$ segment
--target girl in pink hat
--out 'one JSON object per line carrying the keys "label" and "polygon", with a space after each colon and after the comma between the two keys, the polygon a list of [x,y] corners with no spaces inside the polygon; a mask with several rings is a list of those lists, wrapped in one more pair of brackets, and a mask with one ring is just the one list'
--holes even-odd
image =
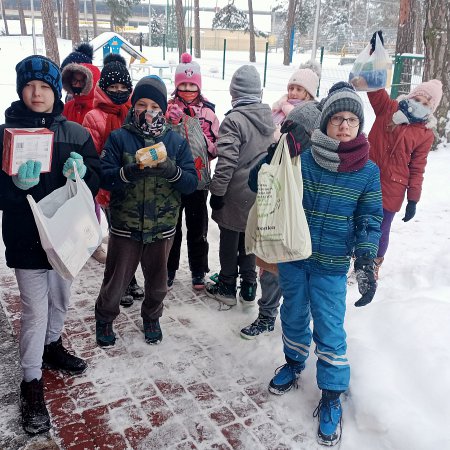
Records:
{"label": "girl in pink hat", "polygon": [[415,216],[416,206],[420,199],[427,157],[434,140],[433,129],[437,122],[433,114],[439,105],[442,95],[442,83],[438,80],[434,79],[423,83],[415,87],[407,96],[401,96],[396,100],[392,100],[384,89],[368,92],[368,97],[376,115],[376,119],[368,137],[370,144],[370,157],[380,168],[384,216],[381,228],[382,233],[376,260],[377,268],[381,265],[388,247],[391,224],[396,212],[400,211],[406,193],[407,205],[402,221],[407,222]]}
{"label": "girl in pink hat", "polygon": [[[182,240],[182,218],[184,209],[186,219],[188,258],[192,276],[192,287],[198,291],[205,287],[205,273],[209,272],[208,261],[208,253],[209,247],[207,239],[208,223],[207,197],[208,193],[207,186],[190,194],[181,196],[181,206],[176,233],[168,261],[168,288],[172,287],[176,272],[179,268],[180,252]],[[186,114],[198,118],[206,141],[209,161],[217,156],[217,139],[219,127],[219,121],[215,113],[215,105],[207,100],[202,93],[202,78],[199,64],[192,60],[192,56],[185,52],[181,57],[181,61],[175,72],[175,90],[172,97],[169,101],[166,116],[169,123],[178,124]],[[195,163],[199,162],[194,157]]]}

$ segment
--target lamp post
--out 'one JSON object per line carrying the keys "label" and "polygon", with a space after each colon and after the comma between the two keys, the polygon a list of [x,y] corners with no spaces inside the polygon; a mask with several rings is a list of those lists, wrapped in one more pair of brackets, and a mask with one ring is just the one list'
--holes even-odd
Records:
{"label": "lamp post", "polygon": [[37,54],[36,43],[35,25],[34,6],[34,2],[35,1],[31,0],[31,7],[32,25],[32,34],[33,50],[33,54]]}

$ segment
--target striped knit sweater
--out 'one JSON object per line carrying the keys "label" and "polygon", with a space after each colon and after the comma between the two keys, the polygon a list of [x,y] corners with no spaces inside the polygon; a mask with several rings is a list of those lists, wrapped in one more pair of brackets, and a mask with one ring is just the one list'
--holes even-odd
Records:
{"label": "striped knit sweater", "polygon": [[350,259],[353,254],[357,256],[368,252],[372,257],[376,257],[379,241],[381,234],[380,228],[383,215],[379,168],[369,160],[362,169],[354,172],[334,172],[324,169],[315,162],[309,148],[301,154],[303,185],[303,204],[310,230],[312,242],[312,256],[306,260],[297,262],[309,271],[330,274],[344,274],[348,271]]}

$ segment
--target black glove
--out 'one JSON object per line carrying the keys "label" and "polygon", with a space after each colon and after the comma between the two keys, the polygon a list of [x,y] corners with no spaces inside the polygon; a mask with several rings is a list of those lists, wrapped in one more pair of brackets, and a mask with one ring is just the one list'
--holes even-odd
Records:
{"label": "black glove", "polygon": [[162,177],[170,180],[170,179],[174,178],[181,169],[170,159],[168,158],[163,162],[159,163],[156,167],[147,168],[148,170],[148,176],[157,177]]}
{"label": "black glove", "polygon": [[407,222],[410,220],[415,216],[416,212],[416,208],[417,202],[410,200],[409,199],[406,207],[405,214],[405,215],[403,219],[401,219],[405,222]]}
{"label": "black glove", "polygon": [[219,196],[212,194],[211,193],[210,201],[210,205],[213,210],[220,210],[225,204],[223,198],[223,196]]}
{"label": "black glove", "polygon": [[356,278],[358,283],[358,287],[359,291],[362,296],[355,304],[356,307],[364,306],[372,301],[376,291],[377,285],[375,277],[375,266],[374,259],[367,255],[366,255],[356,258],[354,265],[354,269],[356,273]]}
{"label": "black glove", "polygon": [[142,169],[140,168],[139,164],[134,163],[130,163],[130,164],[125,165],[122,169],[124,177],[130,182],[134,182],[139,180],[148,176],[148,167],[146,167]]}
{"label": "black glove", "polygon": [[372,54],[375,50],[376,46],[376,37],[377,33],[382,44],[384,47],[384,39],[382,35],[382,30],[378,30],[380,31],[374,32],[372,37],[370,41],[371,47],[371,52]]}
{"label": "black glove", "polygon": [[305,128],[302,124],[294,122],[290,120],[285,120],[282,125],[280,131],[287,134],[286,140],[287,140],[290,156],[293,157],[300,155],[303,150],[311,146],[310,136]]}

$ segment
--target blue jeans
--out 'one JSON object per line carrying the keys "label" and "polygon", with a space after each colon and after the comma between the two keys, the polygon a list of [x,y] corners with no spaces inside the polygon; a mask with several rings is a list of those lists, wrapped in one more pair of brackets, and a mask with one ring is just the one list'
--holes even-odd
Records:
{"label": "blue jeans", "polygon": [[[280,312],[283,333],[284,353],[290,359],[304,364],[309,355],[309,349],[312,338],[316,344],[317,366],[317,384],[320,389],[339,391],[344,391],[348,389],[350,374],[350,368],[346,355],[346,334],[344,330],[345,305],[347,283],[346,275],[329,275],[306,272],[302,267],[300,262],[278,264],[280,285],[284,299]],[[310,328],[310,312],[314,323],[314,333]]]}

